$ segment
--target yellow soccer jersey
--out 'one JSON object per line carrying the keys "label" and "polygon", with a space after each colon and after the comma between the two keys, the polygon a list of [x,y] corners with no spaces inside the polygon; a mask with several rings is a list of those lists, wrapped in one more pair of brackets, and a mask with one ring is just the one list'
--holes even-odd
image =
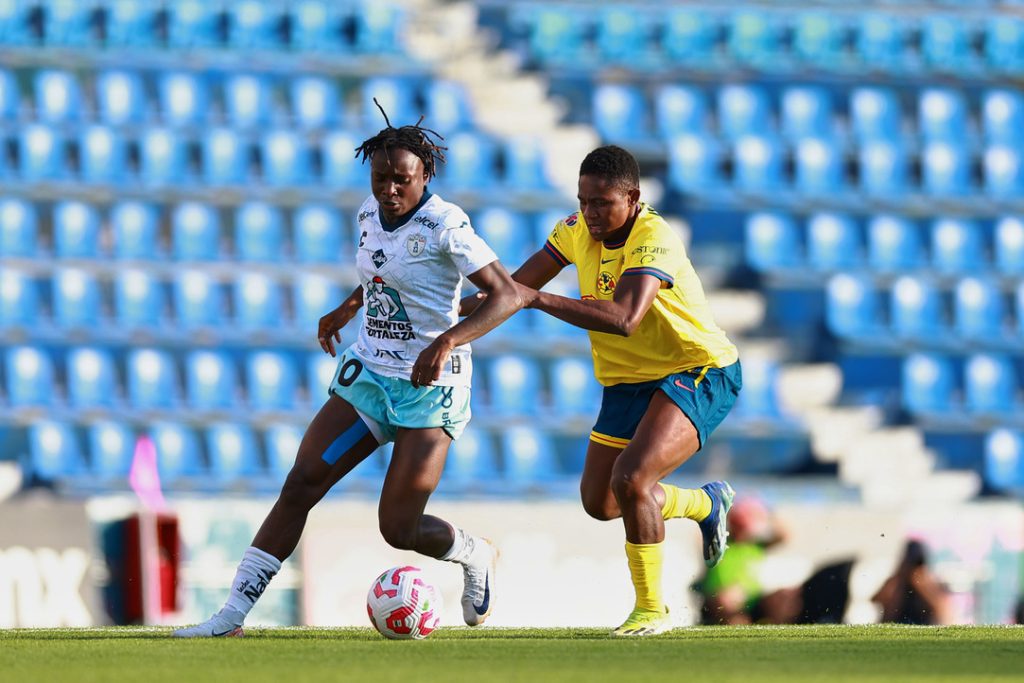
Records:
{"label": "yellow soccer jersey", "polygon": [[575,213],[558,222],[544,246],[545,251],[562,265],[576,264],[582,299],[612,300],[617,282],[623,277],[646,274],[662,280],[662,287],[644,318],[630,337],[589,331],[596,378],[603,385],[641,382],[663,378],[674,373],[704,367],[727,367],[738,359],[737,349],[713,320],[702,286],[679,237],[655,210],[641,203],[641,210],[627,238],[616,244],[595,241],[589,234],[582,215]]}

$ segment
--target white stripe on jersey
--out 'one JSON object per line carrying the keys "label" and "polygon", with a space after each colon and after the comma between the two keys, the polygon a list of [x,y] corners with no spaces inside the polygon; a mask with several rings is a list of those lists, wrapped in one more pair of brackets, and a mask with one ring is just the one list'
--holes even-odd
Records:
{"label": "white stripe on jersey", "polygon": [[[433,194],[406,223],[390,232],[381,226],[378,201],[371,196],[364,201],[358,213],[359,244],[356,261],[357,269],[364,291],[361,328],[354,351],[367,366],[381,375],[409,379],[413,364],[422,350],[458,321],[458,306],[462,290],[462,279],[496,260],[497,256],[473,229],[465,211]],[[446,386],[470,386],[472,369],[470,344],[456,347],[436,384]]]}

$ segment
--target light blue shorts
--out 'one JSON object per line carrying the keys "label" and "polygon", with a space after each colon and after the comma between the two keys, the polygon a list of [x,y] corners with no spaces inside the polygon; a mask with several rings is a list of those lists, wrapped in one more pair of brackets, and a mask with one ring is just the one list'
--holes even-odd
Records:
{"label": "light blue shorts", "polygon": [[328,392],[352,405],[380,444],[394,440],[398,428],[443,428],[453,440],[459,438],[470,419],[470,387],[444,386],[414,387],[409,380],[384,376],[369,369],[348,349],[341,356]]}

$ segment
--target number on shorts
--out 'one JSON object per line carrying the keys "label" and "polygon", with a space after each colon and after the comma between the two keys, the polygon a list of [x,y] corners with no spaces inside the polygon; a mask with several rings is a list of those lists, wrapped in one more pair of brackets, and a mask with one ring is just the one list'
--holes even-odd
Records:
{"label": "number on shorts", "polygon": [[338,378],[338,384],[347,387],[353,383],[360,373],[363,367],[362,363],[357,358],[353,358],[346,361],[341,367]]}

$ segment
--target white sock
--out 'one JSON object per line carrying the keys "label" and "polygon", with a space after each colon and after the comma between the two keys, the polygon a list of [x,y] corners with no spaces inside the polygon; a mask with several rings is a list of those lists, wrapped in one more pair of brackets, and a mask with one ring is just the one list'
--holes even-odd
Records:
{"label": "white sock", "polygon": [[473,536],[461,529],[453,526],[454,540],[450,549],[439,559],[466,565],[478,564],[480,555],[486,544],[483,540]]}
{"label": "white sock", "polygon": [[281,561],[272,555],[251,545],[245,552],[236,572],[227,601],[222,612],[229,609],[239,613],[238,617],[229,615],[241,623],[263,593],[270,581],[281,568]]}

